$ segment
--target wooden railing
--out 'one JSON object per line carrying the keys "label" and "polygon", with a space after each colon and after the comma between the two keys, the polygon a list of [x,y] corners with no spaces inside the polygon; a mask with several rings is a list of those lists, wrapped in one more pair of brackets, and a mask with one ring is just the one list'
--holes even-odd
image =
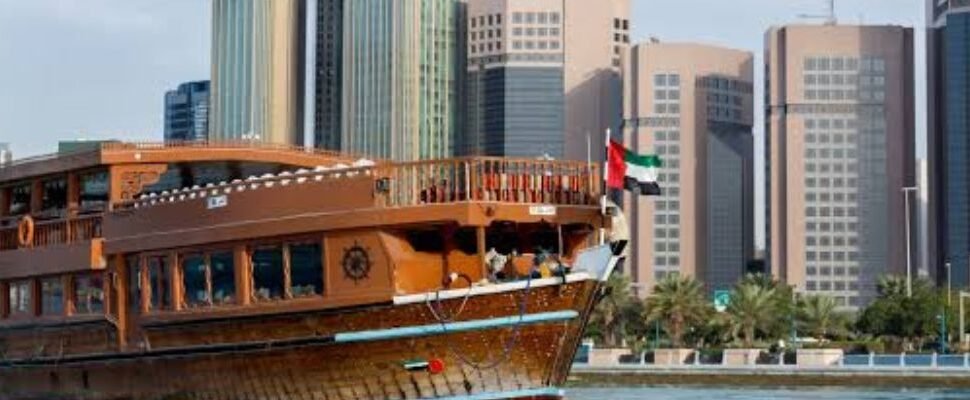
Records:
{"label": "wooden railing", "polygon": [[468,158],[463,159],[396,164],[379,167],[376,173],[379,199],[383,199],[383,206],[394,207],[466,201],[548,204],[565,205],[596,205],[600,191],[600,178],[598,165],[574,162],[489,158]]}
{"label": "wooden railing", "polygon": [[[68,244],[85,241],[102,237],[102,215],[90,215],[70,218],[45,221],[37,221],[34,226],[32,241],[28,246],[33,248],[64,244]],[[22,247],[18,237],[18,220],[6,220],[0,229],[0,251],[14,250]]]}

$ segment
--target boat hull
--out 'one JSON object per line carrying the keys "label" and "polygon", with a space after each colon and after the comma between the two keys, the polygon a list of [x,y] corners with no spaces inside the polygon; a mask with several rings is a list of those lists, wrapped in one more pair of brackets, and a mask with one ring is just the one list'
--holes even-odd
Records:
{"label": "boat hull", "polygon": [[[153,348],[139,352],[10,361],[0,368],[0,399],[51,398],[92,399],[290,399],[497,399],[502,398],[545,399],[562,397],[558,387],[565,381],[600,284],[596,279],[574,281],[520,286],[507,290],[436,300],[411,300],[344,310],[272,316],[257,319],[161,324],[149,332]],[[430,362],[444,367],[439,371],[431,371],[422,365]]]}

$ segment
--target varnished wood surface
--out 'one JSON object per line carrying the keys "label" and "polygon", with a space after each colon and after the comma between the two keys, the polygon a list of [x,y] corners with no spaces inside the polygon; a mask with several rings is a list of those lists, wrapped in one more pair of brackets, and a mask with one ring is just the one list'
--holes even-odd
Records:
{"label": "varnished wood surface", "polygon": [[[511,391],[556,386],[564,381],[576,343],[587,318],[597,284],[588,280],[558,287],[537,288],[530,293],[525,310],[529,313],[568,310],[580,311],[580,318],[569,321],[522,326],[509,351],[505,351],[514,332],[513,328],[504,328],[384,341],[310,345],[303,347],[196,356],[139,358],[55,367],[0,368],[0,399],[24,398],[44,393],[79,399],[288,399],[416,399]],[[249,321],[235,320],[187,325],[159,326],[147,332],[153,349],[202,344],[275,339],[436,323],[425,303],[397,307],[384,305],[346,311],[288,315]],[[522,291],[488,296],[472,297],[457,320],[471,320],[502,316],[518,315]],[[431,358],[443,359],[447,368],[442,374],[433,375],[425,371],[411,372],[403,368],[404,361]],[[452,299],[442,302],[444,313],[456,312],[464,299]],[[482,364],[495,364],[494,368],[483,368]]]}

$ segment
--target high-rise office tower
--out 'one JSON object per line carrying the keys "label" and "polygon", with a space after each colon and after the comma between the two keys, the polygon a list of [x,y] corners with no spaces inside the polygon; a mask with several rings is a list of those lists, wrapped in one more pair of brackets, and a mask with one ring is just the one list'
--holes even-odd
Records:
{"label": "high-rise office tower", "polygon": [[466,23],[467,37],[466,55],[467,59],[465,128],[460,139],[460,152],[467,154],[519,157],[537,157],[546,155],[562,159],[564,152],[565,95],[564,88],[564,2],[560,0],[515,1],[511,0],[470,0],[468,4]]}
{"label": "high-rise office tower", "polygon": [[[771,28],[766,34],[766,147],[767,243],[771,272],[803,293],[830,295],[843,307],[863,307],[875,294],[877,278],[887,274],[906,275],[907,248],[914,257],[915,246],[907,246],[905,196],[910,196],[911,206],[915,206],[913,193],[902,190],[915,184],[914,123],[913,30],[899,26],[794,25]],[[912,226],[909,244],[917,232]]]}
{"label": "high-rise office tower", "polygon": [[928,29],[927,33],[928,87],[928,135],[927,148],[929,167],[929,194],[928,243],[929,271],[940,284],[946,284],[945,264],[949,263],[952,269],[950,276],[953,287],[965,287],[970,285],[970,2],[955,0],[927,0]]}
{"label": "high-rise office tower", "polygon": [[617,133],[622,117],[622,87],[621,64],[630,42],[629,0],[546,0],[526,1],[504,0],[466,0],[468,5],[467,30],[467,90],[466,119],[460,149],[463,153],[531,157],[547,155],[557,158],[603,160],[602,145],[607,128]]}
{"label": "high-rise office tower", "polygon": [[345,0],[317,0],[315,58],[315,74],[314,143],[316,147],[337,150],[341,149],[342,84],[343,56],[343,13]]}
{"label": "high-rise office tower", "polygon": [[659,197],[625,196],[625,207],[630,216],[633,248],[629,271],[641,295],[646,295],[655,282],[670,274],[691,276],[706,284],[708,290],[728,289],[742,277],[747,262],[753,258],[754,247],[753,116],[753,55],[748,52],[696,44],[650,42],[636,45],[631,51],[625,77],[624,139],[628,147],[640,153],[658,154],[662,164],[658,178],[662,193]]}
{"label": "high-rise office tower", "polygon": [[176,90],[169,91],[165,93],[164,128],[164,141],[185,141],[206,140],[208,136],[208,130],[210,95],[210,81],[196,81],[180,84]]}
{"label": "high-rise office tower", "polygon": [[318,2],[317,57],[316,144],[320,147],[385,159],[412,160],[449,157],[454,153],[454,138],[459,127],[457,113],[459,101],[460,66],[457,55],[459,2],[455,0],[323,0]]}
{"label": "high-rise office tower", "polygon": [[623,79],[621,75],[622,61],[629,49],[631,28],[630,24],[631,0],[562,0],[565,8],[564,37],[565,69],[564,77],[566,98],[565,143],[565,157],[574,160],[587,160],[587,137],[591,138],[592,147],[591,158],[600,162],[604,154],[597,150],[604,141],[606,129],[618,133],[623,117]]}
{"label": "high-rise office tower", "polygon": [[212,72],[209,138],[213,140],[248,140],[291,145],[303,145],[303,120],[305,69],[305,0],[213,0]]}

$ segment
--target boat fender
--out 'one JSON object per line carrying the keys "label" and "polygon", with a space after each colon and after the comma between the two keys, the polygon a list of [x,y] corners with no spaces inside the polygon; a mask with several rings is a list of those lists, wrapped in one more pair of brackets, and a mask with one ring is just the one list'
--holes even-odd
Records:
{"label": "boat fender", "polygon": [[17,232],[18,244],[23,248],[32,247],[34,238],[35,226],[34,219],[28,215],[20,219]]}

